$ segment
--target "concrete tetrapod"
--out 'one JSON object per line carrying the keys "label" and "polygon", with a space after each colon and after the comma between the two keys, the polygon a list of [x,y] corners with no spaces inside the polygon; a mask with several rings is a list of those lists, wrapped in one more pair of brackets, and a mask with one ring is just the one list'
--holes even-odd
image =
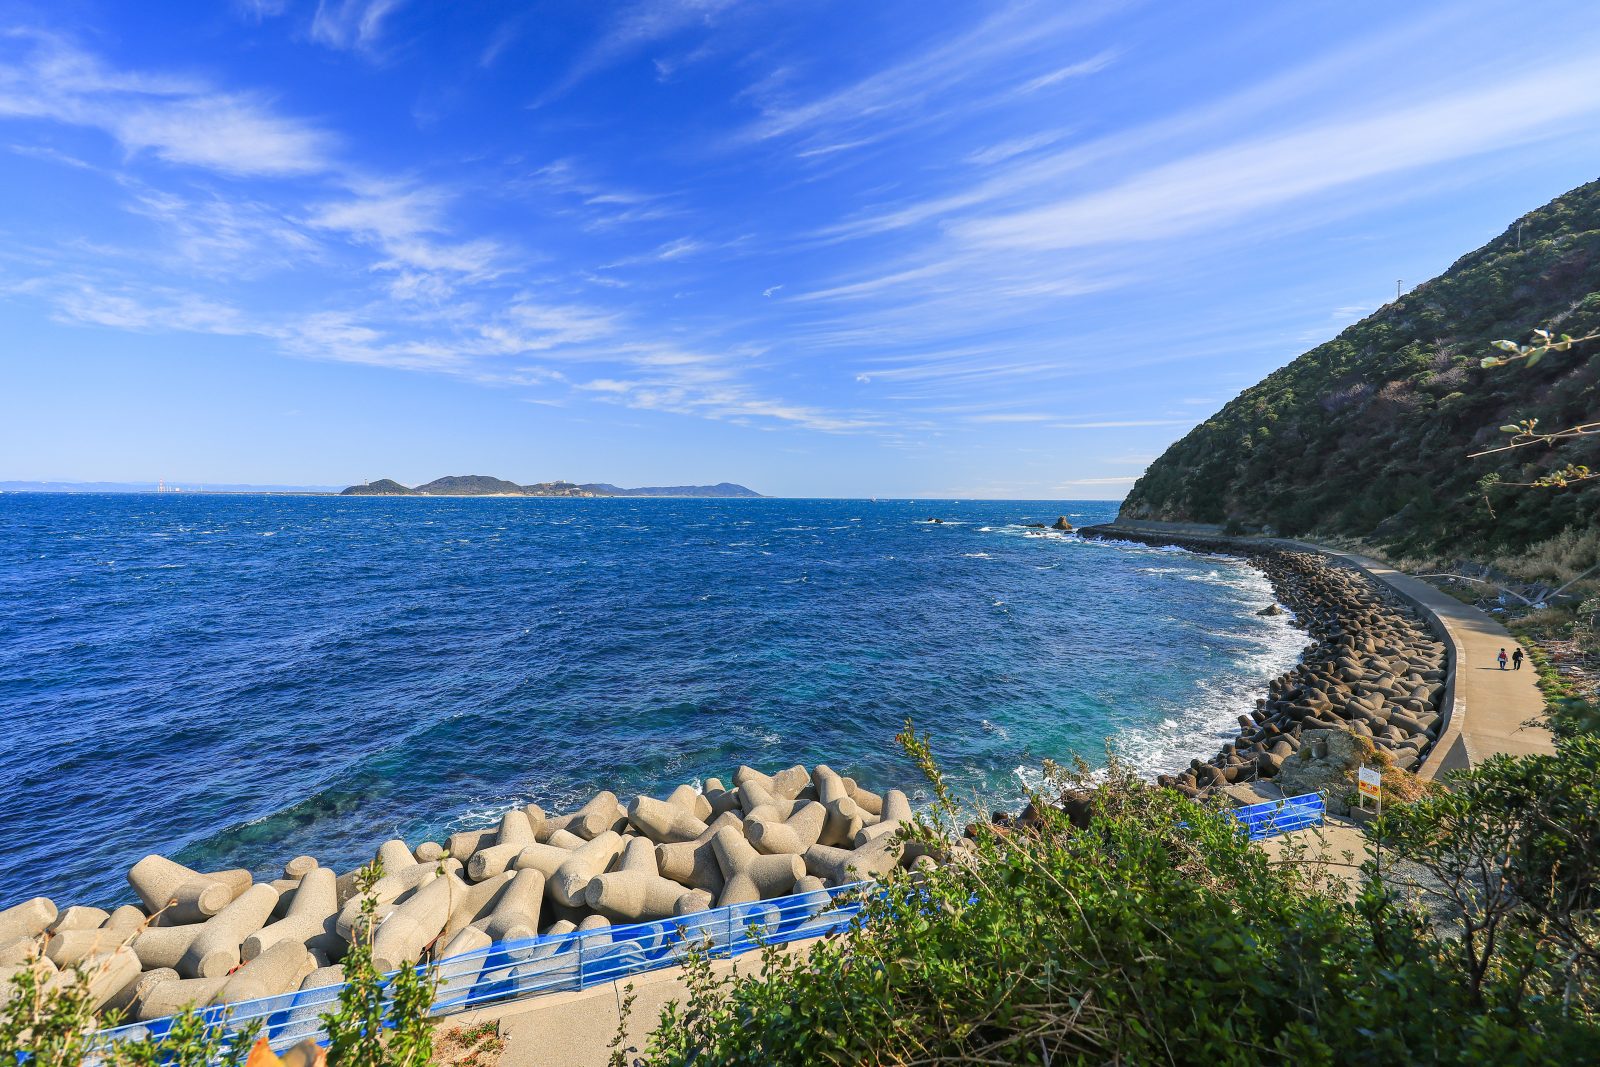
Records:
{"label": "concrete tetrapod", "polygon": [[564,828],[577,835],[591,841],[603,833],[620,831],[624,827],[627,815],[620,805],[615,794],[609,791],[601,791],[574,814],[570,823]]}
{"label": "concrete tetrapod", "polygon": [[774,795],[790,801],[796,800],[805,787],[811,784],[811,776],[803,765],[794,765],[771,776],[769,788]]}
{"label": "concrete tetrapod", "polygon": [[477,851],[467,863],[467,875],[475,882],[507,870],[523,848],[535,842],[535,835],[527,814],[521,809],[512,809],[503,815],[493,845]]}
{"label": "concrete tetrapod", "polygon": [[625,842],[621,835],[612,830],[605,830],[570,855],[547,884],[551,898],[558,903],[570,907],[581,906],[584,889],[590,879],[603,872],[623,849]]}
{"label": "concrete tetrapod", "polygon": [[224,976],[240,963],[240,946],[245,938],[261,928],[270,916],[279,894],[268,885],[259,884],[253,886],[220,912],[202,925],[200,932],[178,962],[177,971],[190,978],[212,978]]}
{"label": "concrete tetrapod", "polygon": [[457,895],[455,904],[440,940],[450,941],[466,929],[485,923],[502,894],[516,875],[517,871],[505,871],[482,882],[467,886],[456,885]]}
{"label": "concrete tetrapod", "polygon": [[61,971],[50,979],[50,987],[56,989],[83,986],[89,994],[89,1009],[97,1011],[131,984],[137,981],[140,973],[140,962],[130,947],[124,946],[114,951],[92,957],[84,962],[81,972],[77,970]]}
{"label": "concrete tetrapod", "polygon": [[[18,967],[41,955],[42,946],[40,936],[21,938],[0,946],[0,969]],[[8,976],[0,975],[0,996],[3,996],[4,990],[3,986]]]}
{"label": "concrete tetrapod", "polygon": [[877,818],[881,816],[884,802],[882,797],[861,787],[850,778],[844,779],[851,799],[855,801],[859,808],[867,815]]}
{"label": "concrete tetrapod", "polygon": [[642,834],[657,844],[692,841],[697,839],[708,830],[706,823],[680,806],[645,796],[638,796],[630,804],[627,811],[629,822]]}
{"label": "concrete tetrapod", "polygon": [[311,952],[300,941],[280,940],[227,976],[227,980],[212,999],[212,1003],[227,1004],[279,995],[296,990],[307,976],[317,969]]}
{"label": "concrete tetrapod", "polygon": [[804,865],[807,872],[823,879],[832,885],[841,885],[860,878],[876,877],[893,869],[899,861],[904,845],[896,841],[893,834],[886,834],[872,839],[859,847],[850,851],[821,845],[811,846],[804,855]]}
{"label": "concrete tetrapod", "polygon": [[128,931],[94,929],[65,931],[48,936],[45,946],[45,956],[60,968],[70,968],[94,956],[110,953],[134,940],[134,935]]}
{"label": "concrete tetrapod", "polygon": [[120,930],[132,933],[141,930],[147,922],[147,917],[140,907],[129,904],[120,906],[112,911],[101,927],[107,930]]}
{"label": "concrete tetrapod", "polygon": [[585,839],[567,830],[560,828],[555,828],[539,843],[545,843],[569,851],[575,851],[580,848],[586,843]]}
{"label": "concrete tetrapod", "polygon": [[402,839],[390,839],[380,845],[375,855],[375,861],[379,863],[385,873],[411,866],[415,861],[411,850]]}
{"label": "concrete tetrapod", "polygon": [[536,803],[529,803],[523,806],[523,812],[527,819],[535,841],[540,840],[540,836],[548,819],[548,815],[541,806]]}
{"label": "concrete tetrapod", "polygon": [[859,806],[850,796],[843,778],[826,765],[818,765],[813,772],[813,779],[817,785],[819,802],[823,804],[826,812],[824,827],[816,843],[838,847],[853,847],[853,839],[866,823]]}
{"label": "concrete tetrapod", "polygon": [[584,897],[586,905],[615,922],[632,923],[669,917],[676,914],[680,903],[691,891],[680,884],[659,875],[655,850],[645,839],[635,839],[629,842],[617,871],[598,875],[589,882]]}
{"label": "concrete tetrapod", "polygon": [[228,884],[202,874],[159,855],[151,854],[138,861],[128,872],[127,879],[149,914],[162,913],[169,921],[180,924],[202,921],[219,913],[231,903],[235,895]]}
{"label": "concrete tetrapod", "polygon": [[301,855],[292,859],[285,864],[283,870],[283,876],[287,878],[298,879],[319,866],[318,862],[315,858],[308,855]]}
{"label": "concrete tetrapod", "polygon": [[0,966],[0,1006],[4,1006],[15,994],[15,988],[12,983],[14,977],[25,970],[34,972],[37,982],[44,983],[50,981],[58,972],[54,965],[44,958],[37,958],[16,965]]}
{"label": "concrete tetrapod", "polygon": [[739,803],[745,818],[770,818],[780,820],[786,819],[792,814],[794,807],[793,802],[779,797],[770,790],[765,783],[752,779],[738,786]]}
{"label": "concrete tetrapod", "polygon": [[492,944],[492,939],[483,930],[469,926],[457,933],[439,953],[438,984],[434,1002],[437,1007],[447,1009],[469,996],[490,956],[485,952]]}
{"label": "concrete tetrapod", "polygon": [[173,979],[151,983],[139,994],[135,1010],[136,1018],[141,1021],[149,1021],[177,1014],[186,1008],[207,1005],[228,980],[225,975],[211,978]]}
{"label": "concrete tetrapod", "polygon": [[109,917],[109,913],[101,908],[76,905],[60,911],[55,920],[49,925],[49,933],[56,934],[73,930],[91,930],[101,928]]}
{"label": "concrete tetrapod", "polygon": [[0,946],[16,940],[35,937],[45,932],[58,918],[58,909],[50,898],[39,896],[0,911]]}
{"label": "concrete tetrapod", "polygon": [[449,856],[463,863],[468,862],[474,853],[485,847],[491,846],[498,833],[498,827],[488,827],[452,833],[446,842],[446,851]]}
{"label": "concrete tetrapod", "polygon": [[666,799],[667,803],[679,808],[702,822],[709,820],[713,815],[711,802],[706,796],[689,784],[684,784],[677,787]]}
{"label": "concrete tetrapod", "polygon": [[330,958],[342,953],[347,944],[335,929],[338,912],[336,884],[336,875],[331,869],[318,867],[310,870],[301,877],[286,916],[247,937],[241,945],[241,955],[244,961],[252,960],[280,941],[293,941]]}
{"label": "concrete tetrapod", "polygon": [[108,1001],[105,1007],[109,1011],[113,1010],[122,1012],[125,1019],[138,1019],[137,1013],[145,991],[162,982],[178,980],[177,972],[169,968],[160,969],[142,971],[135,980]]}
{"label": "concrete tetrapod", "polygon": [[145,969],[175,969],[203,930],[206,924],[191,924],[186,926],[164,927],[153,927],[143,930],[136,935],[131,946]]}
{"label": "concrete tetrapod", "polygon": [[519,941],[538,937],[538,923],[546,882],[544,874],[536,869],[519,870],[501,894],[486,924],[485,931],[492,941]]}
{"label": "concrete tetrapod", "polygon": [[724,888],[721,903],[729,903],[730,890],[736,881],[741,882],[737,896],[748,891],[742,883],[747,882],[755,889],[758,899],[768,899],[789,893],[797,879],[805,874],[804,863],[799,855],[778,855],[766,856],[759,854],[739,832],[731,827],[724,827],[712,837],[711,842],[721,869],[728,884]]}
{"label": "concrete tetrapod", "polygon": [[524,847],[512,864],[513,871],[537,870],[548,879],[553,878],[560,866],[573,855],[573,850],[565,849],[555,845],[540,843],[535,843]]}
{"label": "concrete tetrapod", "polygon": [[[419,863],[384,875],[373,885],[369,894],[379,906],[375,918],[381,920],[392,910],[390,906],[404,894],[437,877],[441,863]],[[354,940],[361,917],[363,896],[357,893],[344,902],[336,922],[335,931],[348,942]],[[460,863],[452,858],[444,861],[441,865],[448,871],[460,870]]]}
{"label": "concrete tetrapod", "polygon": [[439,954],[440,960],[447,960],[460,956],[481,951],[490,947],[494,940],[487,932],[474,926],[468,926],[463,928],[450,939]]}
{"label": "concrete tetrapod", "polygon": [[798,804],[790,818],[782,822],[753,818],[746,820],[745,837],[758,851],[768,854],[787,854],[800,855],[810,846],[818,843],[827,815],[826,807],[818,801],[803,801]]}
{"label": "concrete tetrapod", "polygon": [[450,876],[429,880],[405,901],[397,905],[378,927],[373,937],[372,948],[373,967],[382,974],[416,962],[426,948],[443,930],[451,914],[457,880]]}

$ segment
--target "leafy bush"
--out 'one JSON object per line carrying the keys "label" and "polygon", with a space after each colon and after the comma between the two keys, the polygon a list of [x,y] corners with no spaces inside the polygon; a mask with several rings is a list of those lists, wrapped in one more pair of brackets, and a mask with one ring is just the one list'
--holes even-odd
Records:
{"label": "leafy bush", "polygon": [[[1302,864],[1275,864],[1241,837],[1227,816],[1112,766],[1076,825],[1058,807],[1036,802],[1040,823],[1025,833],[977,826],[968,848],[949,836],[948,815],[918,831],[926,847],[952,859],[935,870],[892,876],[866,904],[864,923],[849,937],[820,942],[810,953],[770,954],[761,978],[717,979],[703,960],[691,967],[690,996],[664,1013],[641,1062],[653,1065],[994,1063],[1544,1063],[1585,1061],[1599,1036],[1588,999],[1546,996],[1562,979],[1561,966],[1532,932],[1479,951],[1483,966],[1469,969],[1451,938],[1437,933],[1425,914],[1382,880],[1382,867],[1353,904],[1313,887]],[[1420,847],[1450,807],[1425,800],[1409,840]],[[1600,804],[1570,795],[1583,812],[1551,811],[1588,829]],[[1600,768],[1580,761],[1569,780]],[[1055,784],[1079,788],[1086,783],[1069,775]]]}

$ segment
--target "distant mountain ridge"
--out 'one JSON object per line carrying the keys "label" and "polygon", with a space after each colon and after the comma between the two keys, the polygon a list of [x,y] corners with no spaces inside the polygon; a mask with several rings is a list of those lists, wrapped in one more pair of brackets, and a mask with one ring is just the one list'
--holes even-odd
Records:
{"label": "distant mountain ridge", "polygon": [[382,479],[345,488],[340,495],[351,496],[524,496],[551,497],[664,497],[715,498],[758,498],[762,495],[742,485],[726,482],[714,485],[623,488],[606,483],[575,484],[564,480],[523,485],[491,476],[464,475],[442,477],[415,487],[408,487],[391,479]]}

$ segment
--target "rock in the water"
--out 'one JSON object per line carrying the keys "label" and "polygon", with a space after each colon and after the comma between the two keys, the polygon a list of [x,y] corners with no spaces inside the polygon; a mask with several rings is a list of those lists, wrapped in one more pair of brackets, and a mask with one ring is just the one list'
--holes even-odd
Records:
{"label": "rock in the water", "polygon": [[1275,617],[1284,614],[1284,609],[1277,604],[1273,604],[1255,613],[1259,616]]}
{"label": "rock in the water", "polygon": [[1051,528],[1060,531],[1072,531],[1074,528],[1065,516],[1060,516]]}

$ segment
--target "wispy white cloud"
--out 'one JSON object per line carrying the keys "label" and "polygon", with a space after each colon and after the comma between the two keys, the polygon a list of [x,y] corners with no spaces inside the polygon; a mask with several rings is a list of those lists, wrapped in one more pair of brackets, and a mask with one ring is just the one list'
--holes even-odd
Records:
{"label": "wispy white cloud", "polygon": [[443,216],[451,197],[441,188],[369,180],[356,185],[350,197],[317,205],[307,216],[307,224],[316,229],[343,231],[382,250],[384,258],[374,263],[371,269],[396,272],[399,277],[393,290],[395,296],[437,298],[448,296],[457,282],[489,279],[497,274],[506,250],[494,239],[444,240],[439,237],[449,231]]}
{"label": "wispy white cloud", "polygon": [[[545,104],[565,93],[592,75],[636,54],[647,46],[668,39],[693,27],[709,25],[720,15],[735,4],[738,0],[640,0],[617,11],[598,40],[577,57],[561,78],[539,98],[538,104]],[[677,65],[668,60],[665,71],[658,65],[658,73],[668,76]]]}
{"label": "wispy white cloud", "polygon": [[1495,150],[1504,151],[1551,134],[1600,110],[1600,80],[1594,77],[1597,55],[1533,67],[1529,73],[1378,113],[1342,117],[1285,133],[1243,141],[1158,166],[1103,190],[1073,196],[1027,210],[959,222],[950,227],[954,239],[1007,248],[1056,249],[1134,240],[1163,240],[1204,229],[1214,229],[1245,216],[1355,182]]}
{"label": "wispy white cloud", "polygon": [[986,166],[1002,162],[1037,150],[1055,143],[1067,134],[1065,130],[1053,130],[1004,141],[968,154],[966,161],[982,166]]}
{"label": "wispy white cloud", "polygon": [[128,154],[148,153],[168,163],[198,167],[224,174],[246,176],[291,176],[327,171],[333,138],[308,122],[277,113],[266,99],[247,93],[223,91],[196,79],[113,70],[63,39],[46,34],[13,30],[0,35],[0,117],[42,119],[102,130],[117,140]]}
{"label": "wispy white cloud", "polygon": [[332,48],[370,51],[378,45],[383,34],[385,22],[402,6],[405,0],[319,0],[309,31],[312,40]]}
{"label": "wispy white cloud", "polygon": [[1105,70],[1117,59],[1119,53],[1115,50],[1106,50],[1087,59],[1060,67],[1032,79],[1020,87],[1019,91],[1023,93],[1032,93],[1068,80],[1088,76]]}
{"label": "wispy white cloud", "polygon": [[[1085,3],[1066,9],[1050,4],[1015,2],[990,11],[978,24],[925,50],[834,91],[805,100],[769,99],[763,104],[761,117],[744,132],[746,139],[763,140],[818,131],[855,128],[865,123],[893,123],[912,109],[925,108],[933,98],[970,90],[969,80],[1001,63],[1010,67],[1051,53],[1064,35],[1106,17],[1120,6],[1112,3]],[[768,92],[782,91],[777,85]]]}

